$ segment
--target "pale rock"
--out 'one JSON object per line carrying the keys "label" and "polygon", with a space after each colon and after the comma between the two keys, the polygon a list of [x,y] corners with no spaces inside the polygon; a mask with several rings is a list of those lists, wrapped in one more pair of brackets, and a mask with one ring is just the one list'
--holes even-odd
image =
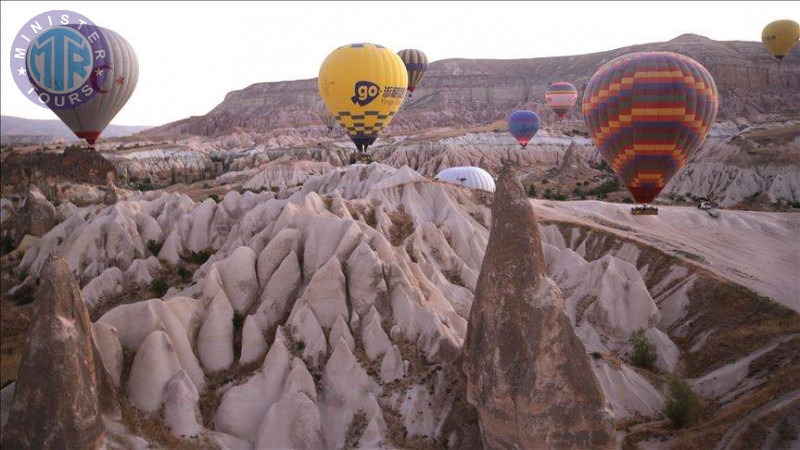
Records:
{"label": "pale rock", "polygon": [[387,293],[387,287],[384,280],[381,262],[366,242],[362,241],[351,255],[347,261],[347,280],[348,292],[353,310],[362,316],[368,313],[371,306],[384,300]]}
{"label": "pale rock", "polygon": [[119,386],[123,369],[124,357],[122,347],[119,341],[117,330],[113,326],[100,322],[92,323],[92,333],[95,345],[101,357],[104,366],[106,370],[110,375],[115,386]]}
{"label": "pale rock", "polygon": [[272,278],[273,274],[286,259],[289,254],[293,252],[296,254],[299,252],[299,245],[301,237],[301,233],[299,229],[285,228],[278,233],[266,246],[258,255],[257,266],[257,273],[260,286],[265,287],[268,281]]}
{"label": "pale rock", "polygon": [[289,303],[293,300],[301,280],[301,272],[296,253],[291,251],[270,278],[265,287],[259,300],[260,304],[254,316],[263,332],[269,331],[287,314]]}
{"label": "pale rock", "polygon": [[233,324],[234,310],[224,292],[220,291],[213,299],[206,312],[206,316],[198,332],[197,345],[197,351],[201,364],[207,373],[228,369],[234,363],[233,334]]}
{"label": "pale rock", "polygon": [[645,332],[645,336],[650,343],[655,346],[658,357],[656,363],[656,367],[666,372],[673,373],[677,367],[680,357],[680,351],[676,344],[663,332],[654,327],[649,329]]}
{"label": "pale rock", "polygon": [[164,331],[152,331],[137,352],[129,376],[127,388],[131,403],[136,407],[146,412],[157,412],[165,400],[165,389],[170,380],[181,371],[181,365],[174,350],[173,345],[169,337]]}
{"label": "pale rock", "polygon": [[338,343],[339,339],[343,339],[351,352],[355,352],[355,344],[354,339],[344,319],[340,316],[338,316],[329,334],[329,351],[332,352],[336,343]]}
{"label": "pale rock", "polygon": [[199,434],[203,430],[201,414],[197,403],[199,399],[199,395],[194,385],[189,378],[185,371],[181,370],[167,383],[165,390],[164,420],[173,435],[179,437],[193,437]]}
{"label": "pale rock", "polygon": [[122,292],[123,274],[119,268],[115,267],[111,267],[101,272],[103,273],[93,279],[82,289],[82,293],[87,306],[92,307],[96,307],[105,298]]}
{"label": "pale rock", "polygon": [[255,267],[256,261],[256,256],[251,248],[243,246],[238,248],[229,256],[220,262],[213,263],[219,272],[223,287],[232,307],[238,312],[246,311],[257,297],[258,283]]}
{"label": "pale rock", "polygon": [[205,389],[204,373],[192,349],[186,330],[167,304],[157,299],[150,300],[116,307],[102,316],[98,321],[109,324],[117,329],[121,345],[125,350],[138,351],[145,340],[153,331],[163,331],[167,333],[180,362],[181,368],[187,372],[200,393]]}
{"label": "pale rock", "polygon": [[304,342],[304,347],[302,354],[303,359],[309,360],[314,366],[318,366],[327,354],[327,344],[324,333],[320,325],[312,311],[307,306],[303,305],[293,312],[289,320],[291,333],[295,342]]}
{"label": "pale rock", "polygon": [[283,392],[284,382],[290,370],[290,356],[282,339],[276,338],[267,355],[261,370],[243,384],[233,387],[226,391],[215,414],[214,421],[216,429],[239,438],[253,441],[257,440],[259,428],[265,415],[273,403],[277,402]]}
{"label": "pale rock", "polygon": [[242,345],[239,363],[242,365],[258,361],[263,358],[267,351],[267,344],[263,334],[254,316],[250,315],[245,318],[242,330]]}
{"label": "pale rock", "polygon": [[362,340],[367,357],[371,361],[373,361],[388,351],[392,345],[381,324],[380,316],[374,306],[370,308],[366,317],[364,317],[362,328]]}
{"label": "pale rock", "polygon": [[380,375],[381,379],[384,383],[390,383],[405,376],[404,363],[402,356],[397,346],[393,345],[390,351],[387,351],[384,355],[381,365]]}
{"label": "pale rock", "polygon": [[377,401],[380,390],[361,366],[342,338],[340,339],[326,365],[322,379],[322,389],[328,399],[336,399],[335,403],[327,400],[322,410],[323,416],[323,428],[326,434],[326,440],[328,448],[340,448],[344,445],[346,432],[352,420],[354,414],[359,410],[364,412],[370,421],[375,416],[384,429],[382,413]]}
{"label": "pale rock", "polygon": [[301,299],[306,303],[313,312],[322,327],[329,330],[336,320],[337,316],[348,317],[348,310],[346,301],[345,280],[339,261],[334,255],[315,273]]}
{"label": "pale rock", "polygon": [[170,298],[165,303],[170,309],[175,317],[185,329],[187,338],[194,348],[197,331],[202,323],[205,311],[204,305],[202,300],[179,295]]}
{"label": "pale rock", "polygon": [[299,392],[285,394],[277,403],[272,405],[259,429],[258,437],[255,443],[255,448],[280,448],[305,449],[312,450],[325,448],[325,436],[322,429],[322,423],[317,405],[303,393]]}

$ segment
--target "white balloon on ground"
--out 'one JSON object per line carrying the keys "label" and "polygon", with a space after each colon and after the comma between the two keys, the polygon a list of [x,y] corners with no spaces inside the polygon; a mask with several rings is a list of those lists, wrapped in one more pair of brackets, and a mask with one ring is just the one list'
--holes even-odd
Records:
{"label": "white balloon on ground", "polygon": [[438,173],[435,178],[440,181],[458,185],[472,189],[477,189],[491,192],[495,192],[495,182],[491,175],[485,170],[477,167],[467,166],[460,166],[446,169]]}

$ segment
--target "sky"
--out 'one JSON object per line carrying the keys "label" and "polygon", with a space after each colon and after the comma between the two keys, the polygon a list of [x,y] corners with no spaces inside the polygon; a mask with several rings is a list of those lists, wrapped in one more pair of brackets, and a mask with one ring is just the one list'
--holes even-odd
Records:
{"label": "sky", "polygon": [[260,82],[315,78],[322,60],[338,46],[355,42],[374,42],[392,49],[417,48],[423,50],[431,61],[455,57],[510,59],[585,54],[644,43],[667,41],[685,33],[695,33],[717,40],[759,41],[762,28],[771,21],[785,18],[800,19],[800,10],[795,2],[531,2],[293,2],[279,3],[231,2],[0,2],[2,30],[1,114],[36,119],[53,119],[56,115],[26,99],[16,86],[10,73],[9,56],[16,33],[29,19],[45,11],[63,9],[81,13],[99,25],[114,30],[127,39],[137,53],[140,66],[139,83],[130,101],[112,122],[119,125],[159,125],[191,116],[203,115],[219,104],[227,93]]}

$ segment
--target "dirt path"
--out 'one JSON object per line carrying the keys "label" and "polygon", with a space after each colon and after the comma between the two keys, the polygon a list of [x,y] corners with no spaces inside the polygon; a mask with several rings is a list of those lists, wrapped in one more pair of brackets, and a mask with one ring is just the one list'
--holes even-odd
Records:
{"label": "dirt path", "polygon": [[776,410],[781,409],[800,398],[800,390],[794,390],[750,412],[730,427],[726,433],[714,448],[714,450],[730,450],[742,434],[748,429],[749,425],[764,415]]}

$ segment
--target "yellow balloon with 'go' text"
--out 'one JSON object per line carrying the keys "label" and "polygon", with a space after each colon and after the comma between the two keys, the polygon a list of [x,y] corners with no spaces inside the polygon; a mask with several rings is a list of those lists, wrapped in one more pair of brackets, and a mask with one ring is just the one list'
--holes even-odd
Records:
{"label": "yellow balloon with 'go' text", "polygon": [[360,43],[339,47],[326,58],[320,69],[318,81],[319,92],[327,108],[337,121],[347,132],[359,151],[364,152],[376,139],[383,128],[388,125],[402,104],[405,97],[408,80],[406,68],[403,62],[392,50],[376,44]]}

